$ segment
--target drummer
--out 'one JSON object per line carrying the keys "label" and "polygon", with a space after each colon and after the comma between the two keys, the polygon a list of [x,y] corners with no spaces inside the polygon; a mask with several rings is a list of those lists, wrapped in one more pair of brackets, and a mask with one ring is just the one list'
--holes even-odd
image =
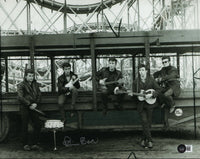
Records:
{"label": "drummer", "polygon": [[[78,95],[78,93],[77,89],[81,88],[80,87],[80,85],[79,81],[78,81],[74,83],[73,82],[77,77],[78,76],[71,71],[71,67],[70,63],[63,63],[62,68],[64,73],[60,76],[58,78],[58,85],[57,83],[58,89],[58,103],[61,115],[61,120],[65,122],[66,121],[66,117],[64,107],[64,103],[65,103],[67,99],[72,98],[71,106],[71,110],[73,111],[75,107],[76,100]],[[67,87],[65,86],[71,82],[72,83],[71,86]],[[71,117],[73,114],[74,113],[71,113]]]}
{"label": "drummer", "polygon": [[[22,82],[17,85],[18,101],[19,99],[20,105],[21,114],[22,126],[22,133],[21,137],[22,137],[23,148],[25,151],[36,150],[41,150],[41,147],[38,145],[41,127],[42,127],[42,122],[43,121],[39,120],[39,114],[34,110],[38,109],[41,97],[41,93],[39,88],[39,84],[36,81],[34,77],[34,70],[30,69],[27,69],[25,72],[24,79]],[[28,130],[28,126],[30,119],[34,130],[32,134],[29,134]]]}

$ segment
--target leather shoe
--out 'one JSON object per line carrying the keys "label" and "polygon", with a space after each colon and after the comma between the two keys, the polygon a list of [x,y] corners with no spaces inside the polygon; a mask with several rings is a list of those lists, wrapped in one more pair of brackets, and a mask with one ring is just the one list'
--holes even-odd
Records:
{"label": "leather shoe", "polygon": [[36,145],[32,145],[31,148],[31,150],[36,150],[34,151],[38,150],[41,151],[42,149],[40,146]]}
{"label": "leather shoe", "polygon": [[150,148],[153,148],[153,144],[152,141],[148,141],[147,145],[149,149]]}
{"label": "leather shoe", "polygon": [[144,139],[142,140],[140,145],[143,147],[147,146],[146,145],[146,143]]}
{"label": "leather shoe", "polygon": [[28,145],[24,145],[23,149],[26,151],[30,151],[31,149],[32,148]]}

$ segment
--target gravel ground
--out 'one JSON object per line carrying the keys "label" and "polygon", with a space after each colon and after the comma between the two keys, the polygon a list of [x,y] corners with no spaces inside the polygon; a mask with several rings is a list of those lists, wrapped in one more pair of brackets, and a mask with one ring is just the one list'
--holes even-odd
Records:
{"label": "gravel ground", "polygon": [[[30,151],[28,152],[23,150],[20,141],[19,133],[13,134],[10,135],[6,142],[0,144],[0,158],[62,158],[73,159],[71,158],[91,159],[95,158],[99,159],[106,158],[117,158],[121,159],[122,158],[127,159],[131,154],[130,158],[134,158],[133,153],[136,155],[136,158],[195,158],[200,158],[200,144],[199,139],[194,140],[193,137],[194,135],[188,132],[171,131],[165,132],[153,132],[152,134],[154,142],[154,147],[151,149],[139,147],[141,146],[139,144],[141,131],[135,132],[85,132],[57,132],[57,151],[53,151],[54,146],[53,137],[53,132],[43,132],[41,135],[41,141],[40,146],[44,149],[41,151]],[[179,153],[177,150],[177,146],[181,144],[192,145],[192,152]]]}

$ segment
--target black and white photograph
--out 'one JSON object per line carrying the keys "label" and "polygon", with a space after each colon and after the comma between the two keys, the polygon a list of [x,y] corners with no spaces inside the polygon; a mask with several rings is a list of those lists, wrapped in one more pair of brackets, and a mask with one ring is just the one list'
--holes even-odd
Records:
{"label": "black and white photograph", "polygon": [[24,158],[31,159],[120,159],[200,159],[200,0],[195,0],[0,0],[0,59],[1,65],[0,70],[1,74],[0,83],[0,159]]}

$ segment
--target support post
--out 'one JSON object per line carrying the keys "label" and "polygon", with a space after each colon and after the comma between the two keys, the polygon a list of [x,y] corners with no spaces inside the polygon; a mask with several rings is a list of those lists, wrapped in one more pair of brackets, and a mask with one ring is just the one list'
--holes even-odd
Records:
{"label": "support post", "polygon": [[134,81],[136,77],[135,78],[136,69],[135,56],[136,55],[132,54],[132,77]]}
{"label": "support post", "polygon": [[55,69],[54,57],[52,56],[50,57],[51,63],[51,76],[52,88],[52,92],[56,92],[56,81],[55,77],[56,77],[55,71],[56,67]]}
{"label": "support post", "polygon": [[132,81],[131,79],[132,84],[131,82],[132,90],[133,92],[133,86],[132,86],[134,79],[135,81],[136,76],[135,78],[136,69],[135,60],[135,56],[136,55],[132,54]]}
{"label": "support post", "polygon": [[96,78],[96,59],[95,50],[95,46],[94,37],[93,39],[94,35],[92,32],[90,35],[91,39],[90,40],[90,46],[91,58],[92,62],[91,60],[92,68],[92,74],[93,78],[92,78],[93,94],[93,109],[96,110],[97,110],[97,98],[96,93],[97,93]]}
{"label": "support post", "polygon": [[31,69],[35,70],[34,69],[34,36],[30,36],[30,65]]}
{"label": "support post", "polygon": [[145,57],[146,65],[148,69],[148,73],[150,76],[150,64],[149,60],[150,56],[150,46],[149,39],[148,35],[144,37],[145,47]]}
{"label": "support post", "polygon": [[180,74],[180,55],[179,57],[180,53],[181,52],[177,52],[177,68],[179,76]]}
{"label": "support post", "polygon": [[9,80],[8,79],[8,57],[6,55],[5,60],[5,74],[6,88],[6,92],[10,91],[9,90],[8,83]]}
{"label": "support post", "polygon": [[196,86],[195,81],[194,66],[194,59],[193,48],[193,44],[192,46],[192,67],[193,81],[193,107],[194,113],[193,111],[194,117],[194,137],[196,140],[197,136],[197,128],[196,113],[196,99],[195,86]]}

